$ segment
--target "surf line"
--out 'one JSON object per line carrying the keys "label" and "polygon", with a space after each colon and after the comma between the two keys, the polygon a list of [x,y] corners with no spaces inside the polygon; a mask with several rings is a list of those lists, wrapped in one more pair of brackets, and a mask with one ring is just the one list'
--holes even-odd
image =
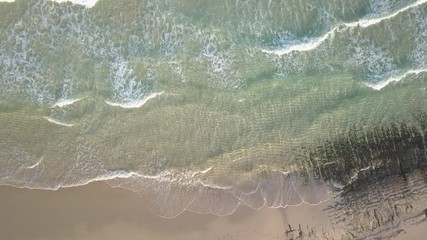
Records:
{"label": "surf line", "polygon": [[106,100],[104,101],[109,105],[114,107],[129,108],[139,108],[144,105],[147,101],[163,94],[165,92],[163,91],[161,92],[156,92],[149,95],[140,100],[136,100],[131,102],[123,103],[117,103]]}
{"label": "surf line", "polygon": [[70,127],[74,126],[74,124],[69,124],[61,122],[57,120],[53,119],[49,117],[43,117],[43,118],[52,123],[63,126]]}
{"label": "surf line", "polygon": [[427,2],[427,0],[419,0],[414,3],[407,6],[391,14],[381,17],[369,19],[361,19],[357,21],[348,23],[343,23],[335,27],[320,37],[314,38],[307,42],[298,43],[294,45],[289,45],[279,49],[271,50],[265,49],[261,49],[262,52],[269,54],[274,54],[280,56],[286,55],[294,51],[298,52],[309,51],[314,49],[319,46],[329,38],[334,36],[334,34],[337,30],[340,31],[344,29],[357,27],[358,26],[365,28],[376,24],[381,22],[381,21],[393,18],[399,14],[423,4]]}
{"label": "surf line", "polygon": [[348,23],[345,25],[352,27],[358,26],[358,25],[364,28],[365,28],[378,23],[384,20],[390,19],[393,18],[399,14],[406,11],[416,7],[427,2],[427,0],[419,0],[415,2],[405,7],[404,7],[393,13],[382,17],[370,19],[362,19],[358,21],[350,23]]}
{"label": "surf line", "polygon": [[388,85],[393,82],[398,82],[410,75],[414,74],[417,75],[421,73],[425,73],[427,72],[427,68],[423,69],[412,69],[405,72],[397,76],[393,77],[392,77],[383,81],[379,82],[375,84],[371,83],[363,83],[367,86],[375,90],[380,90]]}
{"label": "surf line", "polygon": [[82,97],[84,98],[70,99],[61,99],[56,102],[51,108],[59,107],[60,108],[70,105],[71,105],[86,98],[87,97]]}

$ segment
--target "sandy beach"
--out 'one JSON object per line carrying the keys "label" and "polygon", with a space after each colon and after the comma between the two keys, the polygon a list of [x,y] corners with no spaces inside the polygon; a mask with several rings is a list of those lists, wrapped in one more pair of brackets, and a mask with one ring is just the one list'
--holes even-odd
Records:
{"label": "sandy beach", "polygon": [[[332,224],[330,213],[332,204],[332,200],[320,204],[316,206],[305,205],[276,209],[266,209],[254,210],[241,205],[232,215],[221,217],[210,215],[203,215],[186,212],[173,219],[161,218],[151,213],[144,205],[141,198],[131,191],[119,188],[113,188],[102,182],[98,182],[79,187],[66,188],[55,191],[22,189],[8,186],[0,186],[0,233],[1,239],[15,240],[67,240],[82,239],[87,240],[144,239],[167,240],[165,239],[199,240],[222,239],[226,240],[237,239],[257,240],[272,239],[352,239],[340,226]],[[397,239],[425,239],[427,222],[422,213],[400,224],[398,234],[392,234]]]}
{"label": "sandy beach", "polygon": [[186,212],[173,219],[160,218],[152,214],[144,205],[136,194],[127,190],[116,188],[112,188],[106,184],[99,182],[80,187],[61,189],[57,191],[31,190],[4,186],[0,187],[0,234],[2,239],[16,240],[35,239],[45,240],[62,239],[66,240],[79,239],[95,240],[120,239],[233,239],[287,239],[298,235],[299,224],[306,223],[300,227],[306,234],[308,229],[318,232],[327,222],[327,215],[322,209],[326,205],[290,207],[286,209],[268,209],[254,210],[241,206],[233,215],[222,217],[211,215],[202,215]]}

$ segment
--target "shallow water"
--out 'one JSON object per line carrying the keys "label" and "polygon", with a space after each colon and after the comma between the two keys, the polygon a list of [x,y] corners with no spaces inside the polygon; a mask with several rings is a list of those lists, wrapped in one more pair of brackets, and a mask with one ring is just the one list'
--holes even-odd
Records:
{"label": "shallow water", "polygon": [[427,31],[427,1],[366,0],[362,1],[247,1],[229,0],[217,1],[191,0],[125,1],[99,0],[94,6],[38,0],[0,3],[0,184],[30,188],[45,189],[82,185],[95,180],[106,180],[110,185],[127,188],[142,195],[145,203],[159,216],[173,217],[186,210],[200,213],[231,214],[240,203],[253,208],[294,206],[303,203],[316,204],[331,197],[347,193],[359,182],[396,175],[404,176],[427,165],[426,139]]}

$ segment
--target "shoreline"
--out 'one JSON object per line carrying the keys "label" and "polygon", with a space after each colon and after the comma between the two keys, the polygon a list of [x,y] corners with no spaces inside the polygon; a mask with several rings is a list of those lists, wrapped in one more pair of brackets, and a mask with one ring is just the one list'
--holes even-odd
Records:
{"label": "shoreline", "polygon": [[[324,224],[319,219],[327,220],[327,213],[322,210],[326,205],[313,206],[307,205],[303,206],[274,209],[265,208],[256,210],[241,205],[233,214],[221,217],[210,214],[197,214],[186,211],[177,217],[172,219],[159,217],[153,214],[144,204],[138,195],[128,190],[119,188],[113,188],[101,181],[82,186],[67,188],[61,188],[55,191],[18,188],[10,186],[0,186],[0,234],[3,238],[12,240],[17,239],[86,239],[90,240],[105,239],[214,239],[283,239],[292,236],[297,236],[299,223],[306,229],[318,229]],[[305,221],[307,226],[300,223]]]}
{"label": "shoreline", "polygon": [[[159,240],[174,239],[183,240],[244,239],[248,240],[271,239],[365,239],[378,236],[393,239],[423,239],[426,233],[427,219],[423,214],[412,215],[408,218],[397,221],[388,227],[363,238],[349,234],[348,229],[344,229],[345,222],[340,223],[340,217],[346,216],[343,212],[352,213],[346,217],[356,220],[359,213],[356,199],[355,206],[345,209],[337,206],[337,200],[333,199],[314,205],[289,206],[285,208],[264,208],[256,210],[243,205],[239,206],[233,214],[225,216],[218,216],[211,214],[198,214],[187,211],[174,218],[159,217],[151,212],[145,205],[142,198],[132,191],[118,187],[113,187],[102,181],[97,181],[86,185],[49,190],[33,189],[22,188],[4,185],[0,185],[0,236],[5,239],[14,240],[38,239],[43,240],[57,239],[72,240],[77,239],[94,240],[125,239],[148,239]],[[394,189],[400,189],[397,182]],[[417,209],[423,206],[413,205]]]}

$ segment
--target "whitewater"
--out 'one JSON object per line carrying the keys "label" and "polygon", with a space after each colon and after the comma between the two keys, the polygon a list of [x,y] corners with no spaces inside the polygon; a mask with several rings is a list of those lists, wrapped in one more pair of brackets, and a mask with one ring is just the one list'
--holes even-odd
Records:
{"label": "whitewater", "polygon": [[[94,6],[98,0],[50,0],[52,1],[60,3],[65,2],[71,2],[71,3],[80,5],[84,6],[88,8],[90,8]],[[16,0],[0,0],[0,2],[13,2]]]}

